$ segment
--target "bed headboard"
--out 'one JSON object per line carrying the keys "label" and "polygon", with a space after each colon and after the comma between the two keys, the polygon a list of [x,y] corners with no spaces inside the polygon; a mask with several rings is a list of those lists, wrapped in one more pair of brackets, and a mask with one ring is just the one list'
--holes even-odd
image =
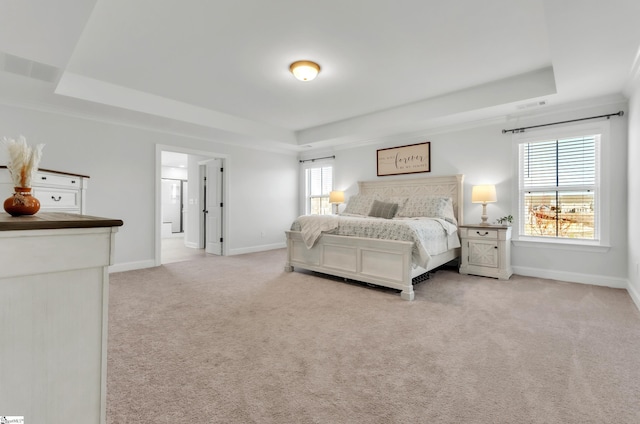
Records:
{"label": "bed headboard", "polygon": [[457,175],[434,177],[429,177],[412,179],[365,181],[358,181],[359,194],[377,194],[383,198],[394,197],[407,197],[423,195],[452,197],[454,213],[457,219],[459,224],[463,224],[463,190],[464,174],[455,174]]}

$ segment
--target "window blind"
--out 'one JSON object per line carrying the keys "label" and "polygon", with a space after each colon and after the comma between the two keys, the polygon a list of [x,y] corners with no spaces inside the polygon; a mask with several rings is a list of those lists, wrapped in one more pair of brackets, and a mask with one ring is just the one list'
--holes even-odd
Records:
{"label": "window blind", "polygon": [[523,188],[538,189],[556,187],[567,187],[578,186],[583,188],[596,186],[596,140],[595,136],[586,137],[524,144],[522,154]]}
{"label": "window blind", "polygon": [[328,196],[333,187],[332,176],[332,167],[329,166],[313,168],[308,169],[309,181],[309,196],[321,196],[326,195]]}

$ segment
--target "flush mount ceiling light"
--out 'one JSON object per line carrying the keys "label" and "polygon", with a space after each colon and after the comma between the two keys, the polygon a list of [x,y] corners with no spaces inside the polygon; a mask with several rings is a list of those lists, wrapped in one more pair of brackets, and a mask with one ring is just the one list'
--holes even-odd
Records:
{"label": "flush mount ceiling light", "polygon": [[298,80],[307,82],[312,80],[316,77],[320,70],[320,66],[315,62],[309,61],[303,60],[305,61],[296,61],[290,65],[290,71]]}

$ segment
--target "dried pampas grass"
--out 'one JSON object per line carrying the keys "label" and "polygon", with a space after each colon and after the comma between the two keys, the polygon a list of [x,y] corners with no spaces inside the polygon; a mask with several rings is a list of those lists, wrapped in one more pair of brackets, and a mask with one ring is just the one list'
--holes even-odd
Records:
{"label": "dried pampas grass", "polygon": [[45,144],[40,144],[34,147],[28,145],[24,136],[20,136],[18,140],[3,138],[3,142],[8,149],[9,160],[7,166],[13,181],[15,187],[31,187],[31,181],[33,176],[38,169],[38,166],[42,156],[42,151]]}

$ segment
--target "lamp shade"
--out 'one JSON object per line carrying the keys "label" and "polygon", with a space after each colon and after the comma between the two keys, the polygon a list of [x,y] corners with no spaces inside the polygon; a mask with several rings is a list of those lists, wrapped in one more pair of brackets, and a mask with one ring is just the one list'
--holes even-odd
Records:
{"label": "lamp shade", "polygon": [[331,191],[329,195],[329,203],[334,204],[339,204],[344,203],[344,192],[342,191]]}
{"label": "lamp shade", "polygon": [[496,202],[497,198],[495,185],[480,185],[472,187],[472,203],[489,203]]}
{"label": "lamp shade", "polygon": [[310,81],[314,79],[320,71],[320,67],[317,63],[310,61],[306,61],[304,60],[295,62],[290,65],[290,71],[298,80],[303,81]]}

